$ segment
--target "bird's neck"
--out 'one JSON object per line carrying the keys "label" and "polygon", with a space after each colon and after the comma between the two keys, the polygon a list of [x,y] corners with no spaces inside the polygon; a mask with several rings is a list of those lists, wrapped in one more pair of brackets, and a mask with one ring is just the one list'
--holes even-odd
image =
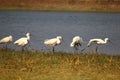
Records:
{"label": "bird's neck", "polygon": [[27,39],[30,40],[30,36],[27,36]]}
{"label": "bird's neck", "polygon": [[60,38],[59,40],[58,38],[57,43],[60,44],[61,42]]}
{"label": "bird's neck", "polygon": [[104,43],[107,43],[107,40],[105,38]]}

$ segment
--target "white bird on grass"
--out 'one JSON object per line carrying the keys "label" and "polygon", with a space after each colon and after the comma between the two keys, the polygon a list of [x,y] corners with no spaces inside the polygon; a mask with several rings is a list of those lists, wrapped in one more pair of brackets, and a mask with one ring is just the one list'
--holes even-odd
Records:
{"label": "white bird on grass", "polygon": [[12,36],[11,35],[9,36],[4,38],[0,40],[0,44],[5,44],[6,46],[6,50],[7,48],[7,44],[11,43],[13,40]]}
{"label": "white bird on grass", "polygon": [[[109,38],[105,38],[104,40],[100,39],[90,39],[87,45],[87,47],[90,47],[93,43],[97,44],[96,48],[96,52],[97,54],[98,46],[98,45],[102,45],[107,44],[108,40],[110,42]],[[86,49],[85,47],[82,51]]]}
{"label": "white bird on grass", "polygon": [[48,39],[47,38],[44,42],[45,45],[52,46],[52,50],[54,53],[54,47],[61,44],[62,40],[62,37],[60,36],[55,37],[57,38]]}
{"label": "white bird on grass", "polygon": [[15,44],[22,47],[22,51],[24,51],[24,47],[28,44],[29,44],[30,38],[30,33],[26,33],[26,37],[23,37],[15,41],[14,44]]}
{"label": "white bird on grass", "polygon": [[70,45],[70,47],[72,47],[76,49],[74,50],[78,50],[80,46],[82,46],[83,41],[82,37],[78,36],[74,36],[76,37],[73,37],[73,39]]}

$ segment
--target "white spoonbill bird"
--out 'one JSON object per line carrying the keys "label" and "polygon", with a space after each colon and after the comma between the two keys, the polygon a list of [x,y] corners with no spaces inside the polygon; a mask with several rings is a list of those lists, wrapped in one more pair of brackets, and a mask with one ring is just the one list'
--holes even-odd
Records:
{"label": "white spoonbill bird", "polygon": [[48,39],[47,38],[44,42],[45,45],[52,46],[52,50],[54,53],[54,47],[61,44],[62,40],[62,37],[60,36],[55,37],[57,38]]}
{"label": "white spoonbill bird", "polygon": [[[90,39],[87,45],[87,47],[89,47],[94,43],[98,45],[102,45],[107,44],[107,43],[109,40],[109,38],[105,38],[104,40],[100,39]],[[96,46],[96,54],[97,52],[98,46]],[[85,50],[85,49],[84,48],[84,50]]]}
{"label": "white spoonbill bird", "polygon": [[9,36],[4,38],[0,40],[0,44],[6,44],[6,50],[7,48],[7,44],[12,42],[13,39],[11,35]]}
{"label": "white spoonbill bird", "polygon": [[14,44],[15,44],[22,47],[22,51],[24,51],[24,47],[28,44],[29,44],[30,38],[30,33],[26,33],[26,37],[23,37],[15,41]]}
{"label": "white spoonbill bird", "polygon": [[76,49],[74,50],[78,50],[79,46],[82,46],[83,41],[82,37],[78,36],[74,36],[76,37],[73,37],[73,39],[70,45],[70,47],[72,47]]}

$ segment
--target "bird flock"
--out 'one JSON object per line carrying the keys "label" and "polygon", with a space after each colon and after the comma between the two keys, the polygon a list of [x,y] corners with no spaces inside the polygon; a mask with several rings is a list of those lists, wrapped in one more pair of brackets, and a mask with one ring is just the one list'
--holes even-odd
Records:
{"label": "bird flock", "polygon": [[[57,38],[45,39],[43,43],[48,46],[52,47],[52,52],[56,51],[55,50],[55,46],[60,45],[62,43],[63,39],[63,38],[64,37],[60,36],[55,37]],[[96,53],[98,49],[98,45],[102,45],[107,44],[108,40],[109,42],[111,41],[107,38],[103,39],[105,40],[101,39],[99,39],[93,38],[95,39],[90,39],[88,43],[85,48],[81,50],[81,52],[85,50],[87,48],[95,44],[96,44]],[[30,35],[30,33],[26,33],[26,37],[19,38],[18,40],[14,41],[14,44],[21,47],[22,51],[26,50],[25,49],[25,45],[26,46],[29,44],[30,40],[31,33]],[[74,36],[76,37],[73,37],[71,44],[70,42],[70,47],[74,48],[76,51],[80,49],[78,48],[81,47],[83,43],[83,41],[82,37],[78,36]],[[13,42],[13,38],[10,34],[10,36],[0,39],[0,44],[4,44],[6,49],[7,49],[7,45]]]}

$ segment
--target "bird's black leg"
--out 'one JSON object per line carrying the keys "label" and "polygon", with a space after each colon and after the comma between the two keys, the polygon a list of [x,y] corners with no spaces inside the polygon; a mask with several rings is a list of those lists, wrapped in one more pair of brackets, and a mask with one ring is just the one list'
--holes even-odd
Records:
{"label": "bird's black leg", "polygon": [[77,52],[78,54],[79,46],[77,45],[75,45],[74,49],[75,49],[74,53],[76,53]]}
{"label": "bird's black leg", "polygon": [[29,43],[28,45],[28,50],[30,48],[31,50],[31,45]]}
{"label": "bird's black leg", "polygon": [[24,47],[22,47],[22,53],[24,51]]}
{"label": "bird's black leg", "polygon": [[54,54],[54,46],[52,49],[52,50]]}
{"label": "bird's black leg", "polygon": [[88,48],[86,46],[85,48],[80,51],[82,52],[86,49]]}
{"label": "bird's black leg", "polygon": [[83,45],[79,43],[78,45],[81,46]]}
{"label": "bird's black leg", "polygon": [[72,48],[74,49],[74,54],[76,51],[76,47]]}
{"label": "bird's black leg", "polygon": [[98,50],[98,46],[96,46],[96,54]]}
{"label": "bird's black leg", "polygon": [[5,44],[5,50],[7,50],[7,44]]}

